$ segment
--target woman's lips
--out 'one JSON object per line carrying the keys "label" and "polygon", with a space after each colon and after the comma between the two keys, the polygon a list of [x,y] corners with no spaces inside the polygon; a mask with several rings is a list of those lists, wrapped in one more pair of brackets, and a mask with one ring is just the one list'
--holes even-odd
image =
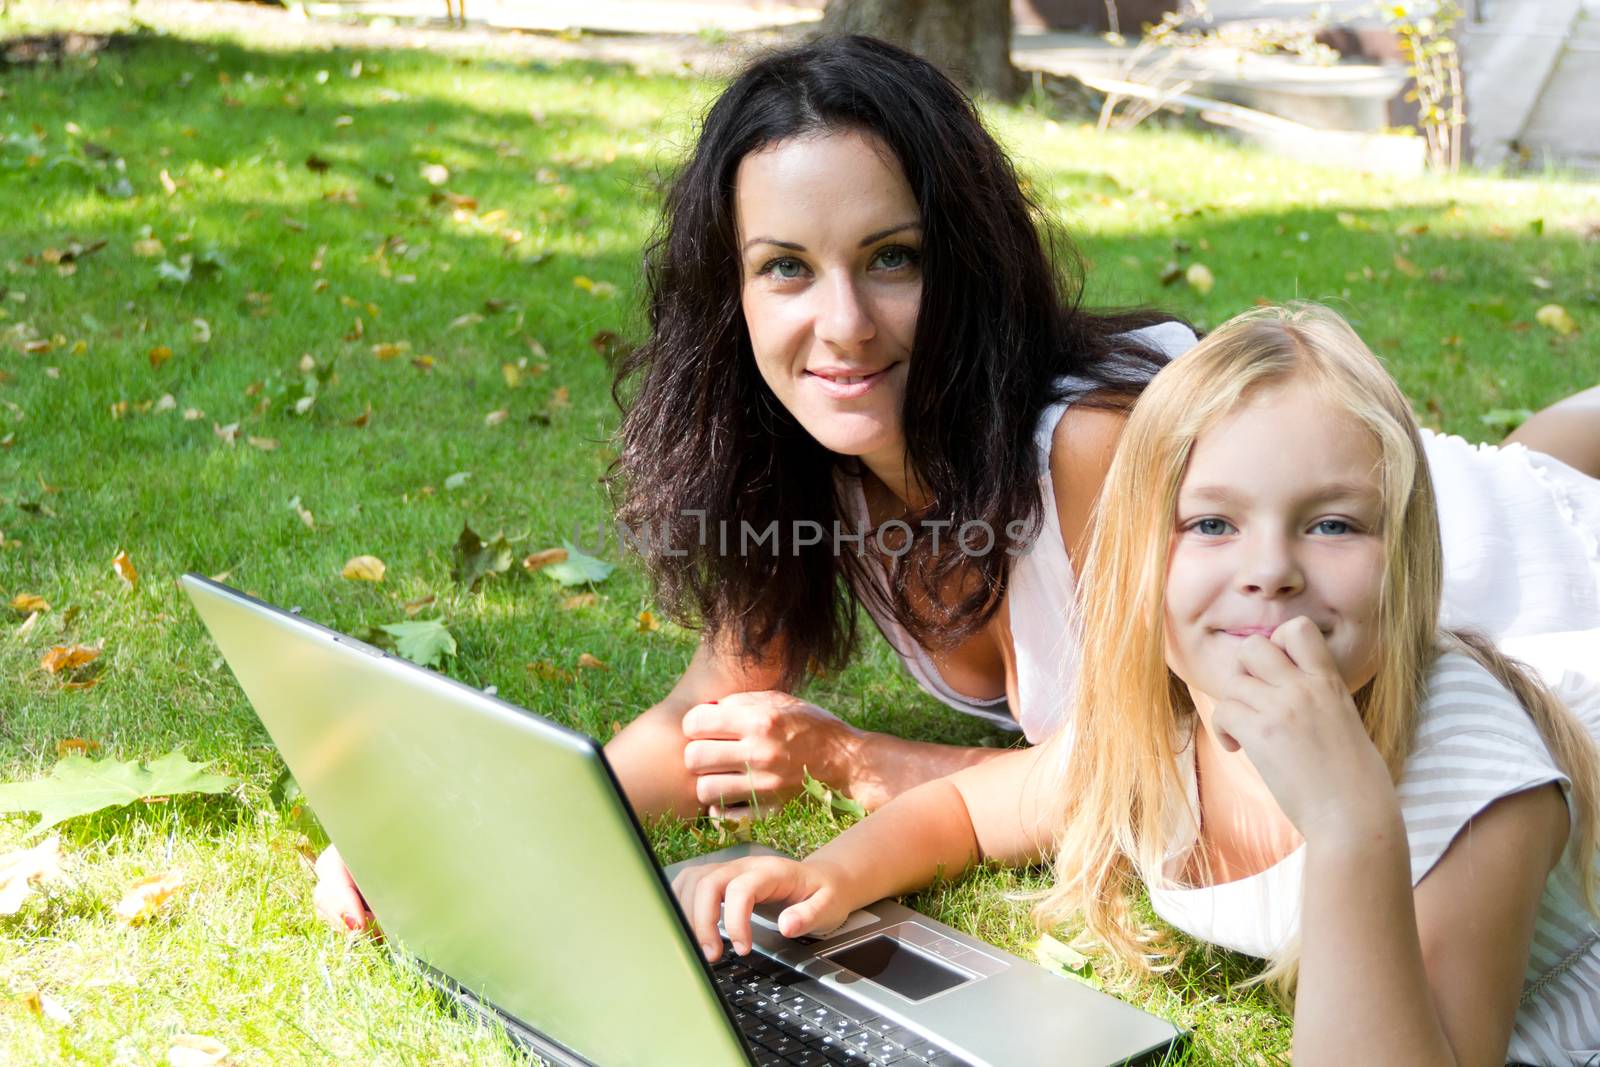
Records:
{"label": "woman's lips", "polygon": [[834,399],[853,399],[865,395],[884,379],[893,365],[870,374],[856,375],[848,375],[829,373],[821,374],[810,371],[805,372],[806,378],[817,386],[824,395]]}

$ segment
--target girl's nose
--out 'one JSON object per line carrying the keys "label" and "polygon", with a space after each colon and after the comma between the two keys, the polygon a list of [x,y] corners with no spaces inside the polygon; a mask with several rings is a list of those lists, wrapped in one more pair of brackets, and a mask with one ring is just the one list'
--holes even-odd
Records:
{"label": "girl's nose", "polygon": [[1279,536],[1263,536],[1255,539],[1238,574],[1239,588],[1247,594],[1278,597],[1291,595],[1300,591],[1304,584],[1304,577],[1290,545]]}
{"label": "girl's nose", "polygon": [[814,329],[818,339],[834,347],[846,349],[857,348],[875,335],[875,324],[854,278],[840,272],[823,287],[819,297],[823,305],[818,308]]}

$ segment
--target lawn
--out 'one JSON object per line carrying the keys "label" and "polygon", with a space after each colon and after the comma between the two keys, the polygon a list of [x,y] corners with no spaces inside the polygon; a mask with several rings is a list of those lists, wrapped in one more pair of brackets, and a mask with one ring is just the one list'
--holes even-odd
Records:
{"label": "lawn", "polygon": [[[40,777],[77,738],[105,757],[152,759],[177,747],[241,781],[224,796],[185,797],[72,820],[62,827],[66,874],[0,923],[0,970],[14,998],[0,1013],[0,1062],[162,1063],[178,1034],[214,1037],[238,1064],[518,1061],[501,1034],[453,1017],[372,944],[328,932],[312,916],[306,852],[316,832],[273,788],[283,765],[175,582],[185,570],[211,574],[350,634],[409,619],[442,621],[457,642],[448,674],[603,739],[666,690],[691,654],[693,634],[654,617],[647,581],[612,543],[604,553],[619,569],[593,588],[569,588],[515,565],[470,591],[452,579],[452,550],[463,528],[506,537],[517,559],[607,522],[606,472],[617,414],[609,392],[610,338],[639,339],[637,267],[659,187],[715,85],[618,69],[388,51],[261,50],[244,41],[141,35],[90,56],[0,69],[0,780]],[[1516,415],[1600,380],[1600,190],[1554,177],[1400,181],[1290,164],[1181,129],[1097,135],[1078,120],[997,106],[988,113],[1044,204],[1070,227],[1092,267],[1091,303],[1158,304],[1208,326],[1259,300],[1325,299],[1346,312],[1403,383],[1424,422],[1478,440],[1496,440]],[[1231,989],[1249,963],[1195,952],[1178,972],[1123,988],[1127,997],[1197,1031],[1192,1064],[1273,1061],[1289,1048],[1288,1023],[1260,991]],[[1006,743],[922,697],[875,636],[849,671],[811,685],[806,696],[867,727],[962,743]],[[912,901],[938,918],[1026,956],[1035,936],[1013,891],[1042,885],[1039,873],[986,870]],[[803,799],[754,828],[757,839],[803,852],[837,829],[831,815]],[[120,924],[112,909],[130,882],[177,868],[186,887],[142,925]],[[664,823],[650,831],[664,862],[713,846],[711,828]],[[52,645],[99,646],[100,658],[73,674],[40,667]],[[345,562],[363,554],[385,561],[381,583],[342,578]],[[0,818],[0,853],[28,842],[29,818]],[[1578,330],[1565,335],[1535,320],[1544,304],[1564,306]],[[51,1020],[26,1009],[35,989],[71,1016]],[[122,551],[138,574],[131,586],[111,564]],[[18,596],[42,598],[40,614],[9,607]]]}

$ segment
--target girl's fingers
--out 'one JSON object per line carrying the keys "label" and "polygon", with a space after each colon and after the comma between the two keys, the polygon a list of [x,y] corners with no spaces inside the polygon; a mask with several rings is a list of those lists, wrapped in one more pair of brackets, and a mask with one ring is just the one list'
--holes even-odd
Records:
{"label": "girl's fingers", "polygon": [[1212,714],[1212,727],[1222,748],[1228,752],[1234,752],[1245,746],[1239,736],[1250,728],[1251,722],[1257,714],[1254,709],[1245,704],[1233,699],[1225,699],[1217,701]]}
{"label": "girl's fingers", "polygon": [[723,895],[723,924],[729,940],[739,955],[746,955],[752,947],[751,919],[755,904],[782,894],[785,880],[777,872],[752,866],[740,872],[728,883]]}
{"label": "girl's fingers", "polygon": [[827,889],[820,889],[808,897],[784,909],[778,916],[778,930],[786,938],[799,937],[827,926],[825,913],[828,909],[829,895]]}
{"label": "girl's fingers", "polygon": [[1260,680],[1279,685],[1288,684],[1294,681],[1300,672],[1288,654],[1266,637],[1255,635],[1245,639],[1240,646],[1238,663],[1240,670]]}
{"label": "girl's fingers", "polygon": [[723,864],[713,868],[694,885],[690,918],[692,930],[709,962],[715,962],[721,955],[721,938],[716,927],[721,916],[725,884],[732,877],[730,869],[734,864]]}
{"label": "girl's fingers", "polygon": [[1339,671],[1324,636],[1314,623],[1302,616],[1285,623],[1272,634],[1272,643],[1281,649],[1302,672],[1318,675],[1338,677]]}

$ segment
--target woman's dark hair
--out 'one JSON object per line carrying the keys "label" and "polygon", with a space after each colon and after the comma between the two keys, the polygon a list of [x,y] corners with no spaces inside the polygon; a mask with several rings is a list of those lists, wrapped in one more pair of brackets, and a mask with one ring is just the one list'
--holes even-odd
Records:
{"label": "woman's dark hair", "polygon": [[[1040,464],[1034,436],[1040,411],[1060,396],[1055,379],[1078,374],[1127,395],[1152,373],[1161,358],[1124,333],[1169,317],[1150,313],[1095,315],[1081,309],[1083,266],[1022,190],[1011,162],[986,130],[972,101],[926,60],[873,38],[845,36],[821,39],[757,59],[722,93],[705,116],[694,151],[668,188],[661,225],[645,256],[650,338],[620,364],[614,391],[625,411],[616,474],[619,522],[633,534],[667,612],[733,644],[746,658],[781,661],[787,688],[811,670],[841,667],[854,646],[857,599],[893,616],[925,648],[950,647],[982,627],[999,605],[1009,571],[1007,526],[1031,541],[1041,518]],[[902,410],[908,465],[934,502],[911,520],[944,537],[917,536],[883,583],[875,578],[876,561],[847,544],[837,552],[834,531],[861,532],[835,485],[835,466],[854,463],[821,447],[785,410],[759,376],[741,309],[741,267],[734,213],[735,172],[744,156],[786,138],[835,130],[868,132],[882,141],[898,161],[920,210],[922,291]],[[985,522],[996,538],[992,552],[968,556],[952,534],[971,522]],[[778,542],[754,543],[776,520]]]}

